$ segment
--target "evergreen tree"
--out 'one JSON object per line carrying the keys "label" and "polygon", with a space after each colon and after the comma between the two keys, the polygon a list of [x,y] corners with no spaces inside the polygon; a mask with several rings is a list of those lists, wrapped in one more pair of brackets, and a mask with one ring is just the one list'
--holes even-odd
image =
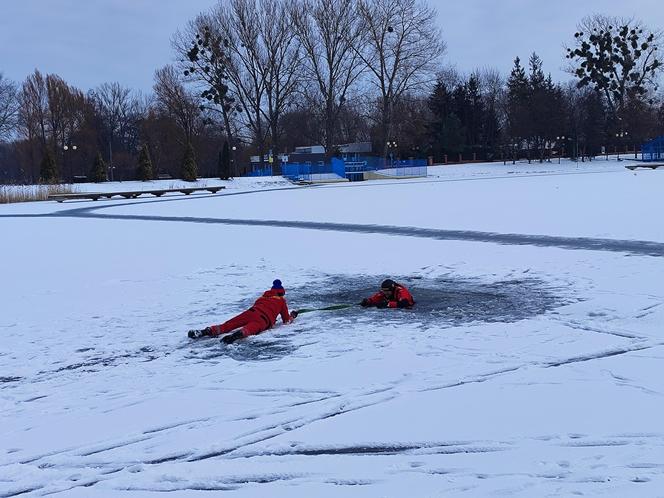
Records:
{"label": "evergreen tree", "polygon": [[470,120],[470,106],[467,85],[462,82],[456,85],[452,93],[452,113],[457,117],[463,128],[464,145],[473,145],[468,139],[468,124]]}
{"label": "evergreen tree", "polygon": [[[553,83],[551,76],[550,74],[546,81],[546,90],[548,98],[546,111],[549,117],[545,122],[543,128],[545,138],[550,148],[555,143],[556,137],[563,135],[570,136],[571,104],[568,100],[562,87]],[[573,130],[571,135],[577,143],[581,134],[580,130]]]}
{"label": "evergreen tree", "polygon": [[148,181],[153,179],[153,169],[148,149],[147,144],[144,144],[141,149],[139,154],[138,163],[137,174],[137,178],[142,181]]}
{"label": "evergreen tree", "polygon": [[485,111],[482,117],[482,149],[485,155],[485,158],[491,160],[495,155],[499,147],[499,141],[501,133],[501,124],[496,106],[490,103],[485,107]]}
{"label": "evergreen tree", "polygon": [[520,63],[518,56],[514,61],[514,65],[507,83],[507,115],[508,133],[511,141],[516,142],[523,139],[528,136],[530,127],[529,116],[529,85],[527,76],[523,67]]}
{"label": "evergreen tree", "polygon": [[230,149],[227,141],[225,141],[222,150],[219,155],[219,162],[218,167],[219,175],[220,179],[224,180],[228,180],[231,176],[230,165]]}
{"label": "evergreen tree", "polygon": [[461,127],[461,131],[463,138],[463,148],[465,152],[471,153],[480,151],[482,139],[482,116],[484,112],[484,106],[479,85],[479,81],[475,75],[471,75],[467,82],[458,84],[452,93],[453,113],[459,120]]}
{"label": "evergreen tree", "polygon": [[485,111],[481,93],[479,79],[474,75],[470,77],[467,85],[468,89],[468,98],[470,106],[470,118],[469,123],[473,124],[470,126],[474,131],[474,143],[479,145],[481,132],[481,118]]}
{"label": "evergreen tree", "polygon": [[88,177],[89,181],[97,183],[107,181],[107,166],[99,151],[95,158],[94,163],[89,173]]}
{"label": "evergreen tree", "polygon": [[528,114],[529,132],[527,135],[533,147],[535,152],[539,157],[540,162],[543,162],[548,138],[548,132],[552,108],[552,88],[548,88],[546,79],[542,69],[542,60],[537,54],[533,52],[529,60],[529,65],[530,73],[528,79]]}
{"label": "evergreen tree", "polygon": [[430,94],[428,105],[434,119],[438,117],[444,116],[452,112],[451,105],[451,96],[447,87],[443,81],[438,81],[435,86],[431,95]]}
{"label": "evergreen tree", "polygon": [[657,112],[653,105],[648,103],[647,99],[637,95],[633,95],[626,98],[623,105],[622,119],[618,122],[614,136],[616,132],[621,132],[626,133],[625,137],[618,140],[617,146],[633,145],[643,143],[647,141],[651,138],[650,131],[657,128]]}
{"label": "evergreen tree", "polygon": [[475,73],[479,83],[483,111],[480,117],[481,121],[481,149],[483,153],[483,159],[493,160],[496,156],[500,154],[500,147],[504,120],[502,116],[504,88],[506,86],[496,72],[488,71]]}
{"label": "evergreen tree", "polygon": [[49,183],[53,183],[57,182],[58,178],[58,172],[57,165],[51,151],[48,147],[44,152],[40,167],[40,178],[42,182]]}
{"label": "evergreen tree", "polygon": [[443,81],[438,81],[432,93],[429,98],[428,104],[431,115],[430,121],[427,126],[431,153],[437,160],[442,160],[445,154],[457,154],[463,152],[465,131],[459,118],[454,111],[455,107],[458,103],[459,95],[457,95],[457,103],[455,106],[455,99]]}
{"label": "evergreen tree", "polygon": [[601,95],[595,91],[586,92],[581,101],[581,110],[582,116],[580,132],[580,139],[582,142],[582,154],[588,157],[592,157],[601,153],[601,147],[605,142],[606,136],[605,132],[606,120],[606,110]]}
{"label": "evergreen tree", "polygon": [[189,141],[186,146],[181,169],[181,178],[186,181],[196,181],[197,173],[197,167],[194,150],[192,145]]}

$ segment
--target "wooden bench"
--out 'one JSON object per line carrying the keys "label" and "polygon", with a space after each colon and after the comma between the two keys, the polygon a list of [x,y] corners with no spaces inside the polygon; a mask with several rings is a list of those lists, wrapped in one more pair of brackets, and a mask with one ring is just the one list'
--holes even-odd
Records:
{"label": "wooden bench", "polygon": [[158,197],[168,193],[181,193],[187,195],[199,191],[206,191],[212,193],[216,193],[220,190],[225,188],[225,186],[212,186],[210,187],[187,187],[171,189],[156,189],[140,191],[103,192],[68,193],[66,194],[52,194],[48,196],[48,200],[54,200],[58,202],[62,202],[66,200],[71,200],[90,199],[94,201],[105,198],[110,199],[115,196],[119,196],[128,199],[138,198],[140,196],[146,194]]}
{"label": "wooden bench", "polygon": [[642,164],[638,164],[628,165],[624,167],[630,170],[634,170],[638,168],[649,168],[654,170],[655,169],[662,167],[664,167],[664,163],[640,163]]}

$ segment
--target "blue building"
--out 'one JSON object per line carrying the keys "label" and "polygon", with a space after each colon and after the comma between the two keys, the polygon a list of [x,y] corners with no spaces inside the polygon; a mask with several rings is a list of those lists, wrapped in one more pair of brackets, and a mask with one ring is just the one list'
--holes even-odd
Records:
{"label": "blue building", "polygon": [[[337,156],[332,158],[326,158],[325,148],[319,145],[298,147],[292,152],[287,154],[280,154],[281,174],[294,181],[319,182],[346,181],[359,181],[371,179],[414,177],[425,177],[427,173],[427,161],[423,159],[398,159],[393,157],[387,158],[372,156],[372,147],[370,142],[358,142],[338,146]],[[248,176],[264,176],[273,174],[272,162],[265,164],[261,167],[258,156],[252,156],[252,171]]]}
{"label": "blue building", "polygon": [[642,160],[645,162],[661,161],[664,160],[664,136],[660,136],[642,145],[641,150],[642,156]]}

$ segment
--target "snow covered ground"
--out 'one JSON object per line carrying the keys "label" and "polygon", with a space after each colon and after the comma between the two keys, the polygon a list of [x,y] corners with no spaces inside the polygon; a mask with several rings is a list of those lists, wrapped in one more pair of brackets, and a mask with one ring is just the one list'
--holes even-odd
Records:
{"label": "snow covered ground", "polygon": [[[431,168],[429,178],[299,187],[277,178],[237,179],[220,193],[125,200],[26,203],[0,206],[0,231],[2,235],[0,341],[0,496],[153,497],[169,491],[175,496],[210,496],[209,491],[228,490],[230,496],[324,497],[483,496],[664,496],[664,376],[660,375],[664,351],[664,229],[664,170],[625,170],[625,162],[599,161],[588,163],[447,166]],[[374,291],[386,276],[408,285],[418,304],[413,310],[350,309],[302,314],[295,322],[227,347],[216,340],[189,341],[186,330],[224,321],[247,306],[278,277],[284,281],[291,309],[357,302]]]}

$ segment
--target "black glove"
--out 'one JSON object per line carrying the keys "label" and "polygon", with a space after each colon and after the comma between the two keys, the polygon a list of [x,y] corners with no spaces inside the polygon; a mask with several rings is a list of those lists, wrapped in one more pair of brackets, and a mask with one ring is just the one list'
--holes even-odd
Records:
{"label": "black glove", "polygon": [[237,331],[232,334],[224,336],[221,340],[226,344],[230,344],[239,339],[243,338],[243,334],[241,331]]}
{"label": "black glove", "polygon": [[290,314],[290,318],[293,319],[297,318],[298,314],[299,314],[298,311],[291,311]]}
{"label": "black glove", "polygon": [[377,308],[382,309],[386,308],[388,307],[388,303],[387,301],[383,301],[377,304]]}
{"label": "black glove", "polygon": [[411,306],[409,301],[405,299],[401,299],[403,300],[398,301],[397,307],[400,308],[408,308]]}
{"label": "black glove", "polygon": [[370,304],[369,300],[365,298],[365,299],[362,300],[360,304],[363,307],[369,307],[370,305]]}
{"label": "black glove", "polygon": [[189,330],[188,333],[188,337],[194,339],[210,335],[211,330],[209,326],[204,329],[200,330]]}

